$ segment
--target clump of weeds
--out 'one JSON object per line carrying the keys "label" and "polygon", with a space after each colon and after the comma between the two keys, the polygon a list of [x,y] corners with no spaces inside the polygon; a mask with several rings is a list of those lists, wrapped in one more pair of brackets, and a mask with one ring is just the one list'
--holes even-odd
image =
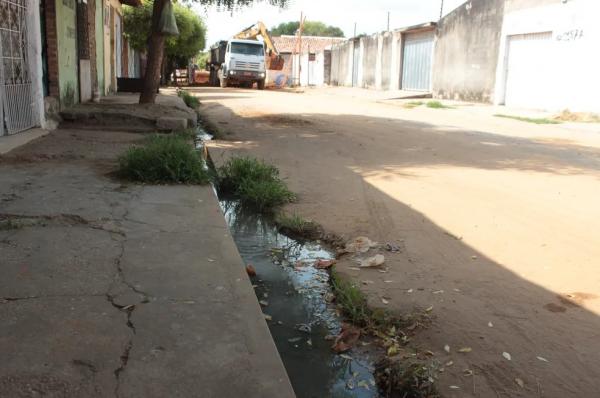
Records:
{"label": "clump of weeds", "polygon": [[302,217],[295,213],[291,215],[283,213],[281,213],[276,216],[274,220],[279,232],[291,237],[297,237],[303,239],[318,239],[322,233],[322,229],[317,223],[303,219]]}
{"label": "clump of weeds", "polygon": [[424,102],[422,101],[409,101],[411,102],[407,102],[402,105],[404,108],[411,109],[418,107],[424,104]]}
{"label": "clump of weeds", "polygon": [[381,393],[387,398],[435,398],[440,396],[437,390],[435,383],[437,367],[434,363],[426,363],[422,361],[414,359],[408,359],[400,360],[384,358],[376,363],[374,375]]}
{"label": "clump of weeds", "polygon": [[536,124],[558,124],[563,123],[559,120],[557,120],[546,118],[535,118],[516,116],[501,114],[496,114],[493,116],[497,117],[510,119]]}
{"label": "clump of weeds", "polygon": [[190,143],[186,135],[175,134],[171,135],[161,135],[155,134],[145,139],[142,145],[130,147],[119,159],[119,166],[118,175],[129,180],[145,183],[158,184],[162,183],[173,184],[207,184],[210,179],[202,158]]}
{"label": "clump of weeds", "polygon": [[22,224],[9,218],[10,219],[3,219],[5,220],[0,219],[0,231],[4,231],[21,229],[23,226]]}
{"label": "clump of weeds", "polygon": [[452,109],[452,107],[444,104],[439,101],[429,101],[425,104],[428,108],[437,109]]}
{"label": "clump of weeds", "polygon": [[185,140],[189,140],[192,141],[196,139],[197,135],[194,129],[192,128],[188,128],[186,129],[180,130],[173,133],[176,136]]}
{"label": "clump of weeds", "polygon": [[200,102],[198,98],[188,92],[184,90],[179,90],[177,93],[180,98],[182,98],[186,105],[194,110],[198,108],[200,104]]}
{"label": "clump of weeds", "polygon": [[242,206],[264,213],[273,211],[276,207],[291,202],[295,199],[295,195],[288,189],[285,183],[279,176],[279,171],[275,166],[268,164],[261,160],[249,157],[234,157],[229,160],[221,167],[217,171],[217,186],[220,192],[239,200]]}

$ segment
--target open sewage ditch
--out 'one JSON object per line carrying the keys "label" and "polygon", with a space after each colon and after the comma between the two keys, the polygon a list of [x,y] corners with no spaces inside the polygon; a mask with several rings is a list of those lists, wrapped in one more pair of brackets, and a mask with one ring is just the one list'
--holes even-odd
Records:
{"label": "open sewage ditch", "polygon": [[[353,348],[342,353],[337,353],[331,348],[342,327],[342,320],[334,304],[329,271],[313,266],[317,261],[334,259],[334,253],[318,241],[307,241],[291,238],[280,233],[271,217],[247,210],[234,200],[219,197],[220,204],[234,240],[244,263],[252,265],[257,274],[250,277],[273,338],[297,396],[301,398],[363,398],[380,397],[373,374],[375,358],[368,343],[360,342]],[[198,127],[197,147],[205,153],[204,143],[213,137]]]}

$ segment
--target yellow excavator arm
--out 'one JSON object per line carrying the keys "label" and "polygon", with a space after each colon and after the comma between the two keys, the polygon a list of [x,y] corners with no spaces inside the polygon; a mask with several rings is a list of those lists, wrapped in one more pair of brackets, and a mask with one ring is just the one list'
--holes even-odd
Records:
{"label": "yellow excavator arm", "polygon": [[284,65],[284,60],[280,55],[264,23],[260,21],[253,25],[233,36],[234,39],[256,40],[258,36],[262,37],[268,51],[267,60],[267,69],[274,70],[282,70]]}

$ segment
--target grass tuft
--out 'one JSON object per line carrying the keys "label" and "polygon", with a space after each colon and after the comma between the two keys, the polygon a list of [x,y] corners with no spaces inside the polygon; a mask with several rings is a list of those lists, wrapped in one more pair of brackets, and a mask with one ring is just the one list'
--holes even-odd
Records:
{"label": "grass tuft", "polygon": [[425,104],[428,108],[437,109],[452,109],[452,107],[450,106],[445,105],[439,101],[429,101]]}
{"label": "grass tuft", "polygon": [[419,106],[423,105],[425,103],[422,101],[409,101],[411,102],[407,102],[402,105],[403,107],[408,109],[412,109]]}
{"label": "grass tuft", "polygon": [[188,92],[184,90],[179,90],[177,94],[181,98],[182,98],[186,105],[191,108],[195,109],[199,107],[200,103],[199,99]]}
{"label": "grass tuft", "polygon": [[295,213],[291,215],[280,213],[275,218],[275,223],[281,233],[293,237],[298,237],[306,239],[318,239],[321,234],[321,229],[319,225],[311,221],[304,220],[302,217]]}
{"label": "grass tuft", "polygon": [[220,192],[226,194],[231,194],[234,198],[239,199],[242,206],[254,209],[260,212],[267,212],[271,211],[276,207],[295,200],[295,195],[288,189],[286,185],[279,177],[279,172],[277,168],[260,160],[248,157],[236,157],[226,161],[228,162],[217,171],[218,176],[217,185]]}
{"label": "grass tuft", "polygon": [[7,219],[5,220],[0,220],[0,231],[4,231],[20,229],[24,226],[22,224],[11,219]]}
{"label": "grass tuft", "polygon": [[204,162],[185,136],[176,135],[153,135],[144,140],[142,145],[129,148],[119,159],[119,175],[130,180],[145,183],[205,184],[209,182],[208,172],[204,166]]}
{"label": "grass tuft", "polygon": [[376,363],[374,375],[380,390],[386,397],[421,398],[434,398],[440,396],[434,383],[435,383],[437,368],[435,365],[412,359],[400,361],[384,358]]}
{"label": "grass tuft", "polygon": [[512,119],[525,122],[537,124],[558,124],[563,123],[559,120],[557,120],[546,118],[533,118],[516,116],[501,114],[496,114],[493,116],[503,118]]}

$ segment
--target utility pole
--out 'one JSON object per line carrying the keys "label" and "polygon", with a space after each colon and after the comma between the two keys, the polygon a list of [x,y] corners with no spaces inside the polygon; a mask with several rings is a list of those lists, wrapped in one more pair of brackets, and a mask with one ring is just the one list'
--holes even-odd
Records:
{"label": "utility pole", "polygon": [[441,0],[440,14],[439,19],[440,20],[442,19],[443,13],[444,4],[444,0]]}
{"label": "utility pole", "polygon": [[357,33],[357,24],[355,21],[354,28],[354,33],[353,37],[356,37]]}
{"label": "utility pole", "polygon": [[387,17],[387,30],[389,33],[390,29],[390,13],[388,10]]}

